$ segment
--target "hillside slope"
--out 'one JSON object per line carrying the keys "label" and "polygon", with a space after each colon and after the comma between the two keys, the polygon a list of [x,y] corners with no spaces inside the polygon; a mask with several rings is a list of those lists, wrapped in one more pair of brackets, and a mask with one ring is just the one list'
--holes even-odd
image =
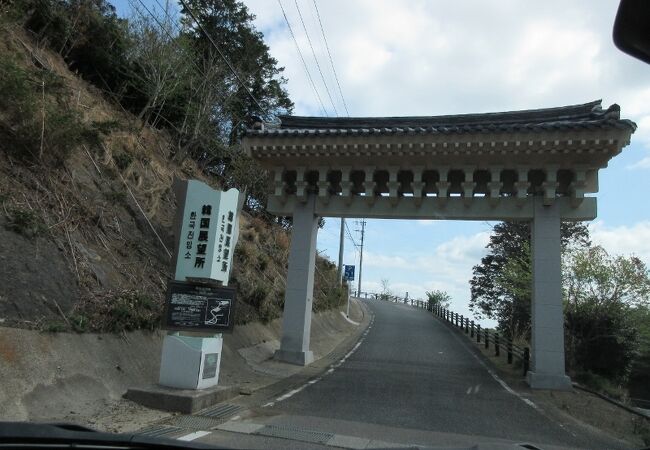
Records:
{"label": "hillside slope", "polygon": [[[58,54],[38,47],[21,28],[1,22],[0,37],[0,221],[0,323],[5,326],[27,327],[51,331],[115,331],[135,329],[154,329],[159,325],[174,239],[171,229],[175,206],[171,185],[174,177],[199,179],[219,189],[218,180],[208,176],[192,160],[176,161],[171,157],[173,145],[165,132],[149,128],[111,101],[110,95],[85,82],[70,72]],[[243,214],[231,285],[238,287],[239,303],[236,313],[237,323],[278,318],[282,311],[289,241],[288,231],[266,219]],[[314,310],[322,310],[341,304],[343,297],[335,282],[335,270],[331,262],[318,258]]]}

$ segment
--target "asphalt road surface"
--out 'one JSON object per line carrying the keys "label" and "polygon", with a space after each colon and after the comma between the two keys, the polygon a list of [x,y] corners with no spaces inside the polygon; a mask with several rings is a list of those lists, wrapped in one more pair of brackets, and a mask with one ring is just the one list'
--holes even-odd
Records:
{"label": "asphalt road surface", "polygon": [[265,423],[374,439],[381,442],[414,443],[435,447],[439,445],[466,445],[471,441],[493,443],[503,440],[532,443],[544,447],[612,448],[621,446],[599,433],[567,426],[510,391],[489,373],[482,357],[466,339],[424,310],[404,305],[377,301],[367,301],[368,306],[374,314],[374,320],[359,346],[345,361],[298,392],[263,408]]}

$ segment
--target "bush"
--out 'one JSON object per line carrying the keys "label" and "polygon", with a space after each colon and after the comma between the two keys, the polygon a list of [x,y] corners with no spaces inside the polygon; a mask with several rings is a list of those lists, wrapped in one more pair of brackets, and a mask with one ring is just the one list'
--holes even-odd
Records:
{"label": "bush", "polygon": [[71,327],[73,331],[80,333],[85,333],[88,329],[89,319],[83,315],[75,314],[68,318]]}
{"label": "bush", "polygon": [[58,322],[51,322],[44,325],[42,329],[46,332],[53,333],[65,332],[67,330],[67,326],[64,323],[56,321]]}
{"label": "bush", "polygon": [[104,192],[105,197],[110,203],[115,204],[123,205],[126,204],[127,198],[127,194],[123,191],[119,191],[112,189],[108,192]]}
{"label": "bush", "polygon": [[156,299],[142,292],[131,290],[125,290],[117,292],[107,292],[99,296],[85,298],[77,304],[73,313],[69,318],[71,328],[78,332],[94,331],[105,332],[114,332],[131,331],[141,329],[153,330],[159,327],[162,319],[163,306],[162,298]]}
{"label": "bush", "polygon": [[589,372],[618,383],[626,381],[639,350],[639,330],[635,315],[635,305],[646,303],[650,294],[650,280],[645,266],[637,257],[610,257],[605,250],[598,246],[584,250],[577,251],[566,256],[563,280],[565,297],[565,336],[568,368],[574,373]]}
{"label": "bush", "polygon": [[117,167],[122,171],[127,169],[132,162],[133,160],[133,156],[128,153],[124,152],[116,155],[113,155],[113,159]]}
{"label": "bush", "polygon": [[565,323],[567,332],[566,340],[570,366],[575,370],[586,371],[616,381],[626,380],[636,355],[638,340],[638,334],[636,329],[632,327],[624,309],[618,308],[594,308],[592,304],[585,307],[572,308],[566,311]]}
{"label": "bush", "polygon": [[130,66],[128,59],[130,44],[126,21],[118,17],[113,6],[104,0],[17,0],[15,10],[21,12],[25,28],[31,31],[48,44],[53,51],[59,52],[72,70],[80,73],[82,77],[103,89],[109,88],[117,93],[129,78]]}
{"label": "bush", "polygon": [[108,120],[104,121],[93,121],[92,124],[93,128],[99,133],[107,135],[116,130],[121,128],[122,126],[119,120]]}
{"label": "bush", "polygon": [[5,227],[10,230],[29,238],[35,237],[45,232],[47,229],[42,217],[30,209],[13,208],[8,211],[7,222]]}
{"label": "bush", "polygon": [[107,313],[107,328],[114,332],[142,329],[154,330],[160,325],[161,317],[161,309],[155,305],[154,301],[147,295],[137,292],[126,292],[116,298],[109,306]]}
{"label": "bush", "polygon": [[450,302],[451,302],[451,298],[449,294],[443,291],[439,290],[435,290],[433,291],[426,291],[426,294],[428,302],[428,308],[432,309],[438,306],[445,308],[449,308]]}
{"label": "bush", "polygon": [[[47,165],[58,166],[62,164],[76,145],[84,144],[95,145],[99,144],[99,136],[95,129],[83,123],[79,113],[67,107],[58,99],[61,87],[59,83],[44,81],[43,74],[39,77],[22,68],[11,58],[0,57],[0,92],[4,92],[0,99],[0,110],[4,111],[0,119],[0,139],[6,152],[16,159],[28,162],[40,162]],[[45,83],[46,96],[43,97],[43,83]]]}
{"label": "bush", "polygon": [[628,399],[627,392],[620,383],[617,383],[608,378],[589,371],[581,371],[573,374],[573,379],[577,382],[591,389],[601,393],[609,397],[626,403]]}
{"label": "bush", "polygon": [[336,308],[344,304],[347,299],[347,288],[338,284],[337,273],[336,266],[328,260],[321,257],[316,257],[316,263],[313,310],[316,312]]}

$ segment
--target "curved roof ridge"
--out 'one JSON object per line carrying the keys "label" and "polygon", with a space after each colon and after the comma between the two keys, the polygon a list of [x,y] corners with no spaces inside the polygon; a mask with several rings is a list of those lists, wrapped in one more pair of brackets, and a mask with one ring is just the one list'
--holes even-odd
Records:
{"label": "curved roof ridge", "polygon": [[620,107],[616,104],[611,105],[607,110],[602,110],[602,99],[586,103],[548,108],[507,111],[501,112],[476,113],[452,115],[425,116],[383,117],[351,117],[339,118],[308,116],[280,116],[281,123],[280,128],[289,129],[339,129],[416,127],[453,126],[490,124],[550,122],[573,121],[600,119],[605,117],[618,119],[620,114]]}

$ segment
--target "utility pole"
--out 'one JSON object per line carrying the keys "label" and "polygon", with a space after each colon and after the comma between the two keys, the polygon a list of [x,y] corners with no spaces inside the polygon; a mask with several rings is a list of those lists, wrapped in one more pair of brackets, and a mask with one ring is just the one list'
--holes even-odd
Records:
{"label": "utility pole", "polygon": [[365,219],[361,219],[361,230],[356,230],[361,232],[360,254],[359,269],[359,275],[357,289],[357,297],[360,297],[361,289],[362,274],[363,254],[365,227],[366,223]]}
{"label": "utility pole", "polygon": [[343,265],[344,243],[344,236],[345,222],[345,218],[341,218],[340,231],[339,255],[338,260],[338,271],[337,276],[339,285],[342,285],[343,277]]}

